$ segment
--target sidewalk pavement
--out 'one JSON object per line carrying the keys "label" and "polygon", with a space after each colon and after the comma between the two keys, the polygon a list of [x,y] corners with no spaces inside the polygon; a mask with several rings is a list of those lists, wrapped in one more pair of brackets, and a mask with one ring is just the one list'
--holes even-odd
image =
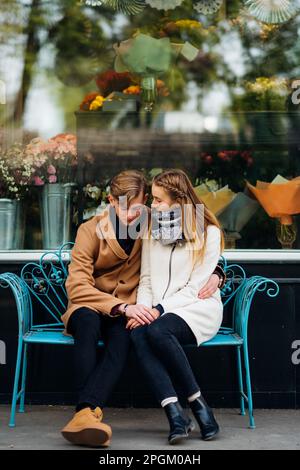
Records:
{"label": "sidewalk pavement", "polygon": [[[300,450],[300,410],[255,410],[256,429],[248,429],[248,416],[240,416],[237,409],[216,409],[215,414],[221,429],[219,437],[212,441],[204,442],[199,437],[198,427],[190,435],[181,445],[171,446],[167,443],[168,423],[163,410],[157,409],[125,408],[127,409],[106,408],[104,412],[104,421],[112,426],[113,434],[110,450],[194,450],[251,449],[291,449]],[[43,450],[50,449],[73,450],[86,448],[73,446],[63,439],[59,431],[73,415],[73,408],[60,406],[27,406],[24,414],[17,413],[15,428],[8,428],[9,410],[8,405],[0,405],[0,450],[39,449]]]}

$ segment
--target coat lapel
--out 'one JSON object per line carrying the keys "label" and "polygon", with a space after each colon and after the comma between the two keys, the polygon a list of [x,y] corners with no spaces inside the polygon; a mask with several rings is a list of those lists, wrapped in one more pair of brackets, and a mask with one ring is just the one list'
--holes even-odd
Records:
{"label": "coat lapel", "polygon": [[132,250],[129,256],[127,254],[120,245],[116,237],[113,225],[111,221],[109,215],[109,211],[107,207],[99,216],[98,228],[100,232],[100,236],[105,239],[108,244],[115,255],[121,259],[125,260],[130,259],[135,255],[137,251],[141,249],[141,240],[139,237],[134,244]]}

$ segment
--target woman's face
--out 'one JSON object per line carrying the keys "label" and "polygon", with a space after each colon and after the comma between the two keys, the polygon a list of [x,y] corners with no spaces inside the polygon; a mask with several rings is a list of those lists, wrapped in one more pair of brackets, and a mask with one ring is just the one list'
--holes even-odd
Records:
{"label": "woman's face", "polygon": [[176,205],[176,201],[171,198],[164,188],[158,186],[153,183],[152,186],[152,194],[153,200],[151,206],[153,208],[157,210],[158,211],[165,211],[170,209],[175,203]]}

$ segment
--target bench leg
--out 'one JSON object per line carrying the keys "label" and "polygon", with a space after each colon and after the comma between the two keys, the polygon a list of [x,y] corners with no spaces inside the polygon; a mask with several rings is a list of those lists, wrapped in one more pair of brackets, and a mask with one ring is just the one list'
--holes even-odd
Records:
{"label": "bench leg", "polygon": [[238,346],[236,350],[237,352],[237,359],[238,377],[240,396],[240,414],[244,416],[245,414],[245,404],[244,393],[243,374],[242,369],[241,350],[241,346]]}
{"label": "bench leg", "polygon": [[252,393],[251,382],[250,369],[248,351],[247,341],[245,341],[244,344],[244,360],[246,376],[246,384],[247,390],[248,404],[249,422],[249,426],[251,429],[255,429],[255,423],[253,413],[253,406]]}
{"label": "bench leg", "polygon": [[15,427],[15,420],[16,408],[19,394],[18,391],[20,374],[22,358],[23,346],[23,339],[19,338],[17,357],[15,374],[13,392],[11,410],[9,425],[9,427]]}
{"label": "bench leg", "polygon": [[25,399],[26,382],[27,364],[27,359],[28,345],[25,343],[24,347],[23,358],[22,374],[21,385],[21,394],[19,410],[20,413],[24,413],[25,409],[24,407]]}

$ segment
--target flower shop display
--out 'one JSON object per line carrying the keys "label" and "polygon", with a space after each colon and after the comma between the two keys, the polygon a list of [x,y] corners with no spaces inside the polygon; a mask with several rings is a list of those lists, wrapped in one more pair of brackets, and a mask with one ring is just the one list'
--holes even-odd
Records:
{"label": "flower shop display", "polygon": [[[140,97],[142,91],[137,79],[127,72],[123,73],[119,73],[113,70],[109,70],[96,76],[95,81],[99,91],[93,92],[85,96],[85,97],[80,105],[80,111],[100,111],[100,110],[112,112],[124,110],[124,105],[128,111],[137,111],[139,107]],[[169,92],[165,84],[162,80],[156,79],[156,85],[158,96],[168,96]]]}
{"label": "flower shop display", "polygon": [[85,209],[83,215],[83,219],[84,221],[102,212],[102,210],[106,207],[107,203],[106,202],[106,198],[108,193],[107,189],[103,190],[99,185],[88,184],[83,188],[83,192],[86,200],[85,203]]}
{"label": "flower shop display", "polygon": [[235,96],[234,103],[234,110],[241,111],[284,111],[286,108],[286,99],[288,95],[288,85],[286,80],[278,77],[257,77],[255,81],[253,82],[248,81],[244,82],[244,93],[239,96]]}
{"label": "flower shop display", "polygon": [[227,206],[232,202],[236,195],[227,185],[219,188],[218,183],[214,180],[208,180],[203,183],[199,185],[194,188],[197,194],[200,198],[213,213],[218,217]]}
{"label": "flower shop display", "polygon": [[245,4],[249,11],[252,16],[263,22],[268,23],[274,23],[274,24],[286,22],[294,16],[299,12],[299,4],[298,0],[246,0]]}
{"label": "flower shop display", "polygon": [[200,198],[205,204],[218,218],[224,231],[226,249],[236,249],[236,241],[241,238],[240,232],[253,216],[260,205],[249,196],[245,187],[243,192],[234,193],[227,185],[223,187],[219,188],[218,184],[216,180],[207,180],[200,185],[195,187],[196,192]]}
{"label": "flower shop display", "polygon": [[247,182],[247,186],[265,210],[269,216],[276,219],[276,232],[278,240],[284,249],[292,249],[292,247],[297,235],[297,228],[292,216],[300,213],[300,176],[290,180],[288,180],[279,175],[270,183],[257,181],[256,186],[254,186]]}
{"label": "flower shop display", "polygon": [[115,70],[119,73],[128,72],[134,76],[140,77],[141,97],[144,107],[146,111],[151,111],[156,100],[157,94],[157,88],[156,83],[158,77],[169,69],[172,59],[180,54],[190,61],[194,60],[199,52],[198,49],[188,42],[180,43],[176,44],[172,43],[168,37],[157,39],[151,36],[144,34],[138,34],[133,38],[126,40],[114,45],[115,53],[116,51]]}
{"label": "flower shop display", "polygon": [[31,164],[25,160],[24,147],[20,144],[15,144],[6,150],[0,149],[0,249],[24,249],[26,207],[24,202],[34,170]]}
{"label": "flower shop display", "polygon": [[85,96],[85,97],[80,105],[80,111],[97,111],[101,110],[106,111],[117,111],[122,109],[126,106],[131,105],[132,110],[136,110],[140,92],[140,88],[130,75],[129,73],[118,73],[113,70],[109,70],[96,76],[95,81],[99,91],[92,92]]}
{"label": "flower shop display", "polygon": [[233,117],[235,124],[239,130],[241,135],[241,140],[247,140],[247,136],[257,143],[260,142],[271,142],[275,136],[279,138],[285,138],[289,130],[290,122],[287,112],[288,85],[286,80],[278,77],[258,77],[254,82],[246,81],[243,85],[243,93],[233,95],[232,109],[234,112]]}
{"label": "flower shop display", "polygon": [[40,195],[40,205],[43,248],[52,249],[70,240],[71,236],[71,199],[72,189],[75,185],[77,162],[76,136],[72,134],[58,134],[58,135],[46,141],[39,138],[34,139],[25,147],[26,159],[34,168],[34,172],[32,180],[34,185],[42,188]]}
{"label": "flower shop display", "polygon": [[208,152],[201,152],[200,157],[201,162],[197,179],[200,184],[203,179],[213,179],[217,181],[220,188],[227,183],[232,190],[237,191],[243,190],[245,185],[244,180],[249,174],[254,164],[254,160],[251,151],[247,150],[229,150],[225,150]]}

